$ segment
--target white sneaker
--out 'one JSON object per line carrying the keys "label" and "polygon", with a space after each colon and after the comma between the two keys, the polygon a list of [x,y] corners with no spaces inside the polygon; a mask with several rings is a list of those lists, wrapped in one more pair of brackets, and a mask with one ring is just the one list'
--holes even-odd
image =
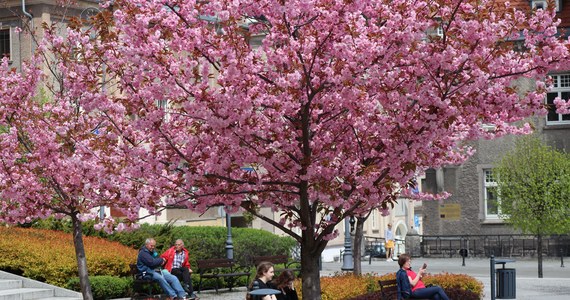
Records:
{"label": "white sneaker", "polygon": [[392,259],[388,259],[385,261],[389,262],[394,261]]}

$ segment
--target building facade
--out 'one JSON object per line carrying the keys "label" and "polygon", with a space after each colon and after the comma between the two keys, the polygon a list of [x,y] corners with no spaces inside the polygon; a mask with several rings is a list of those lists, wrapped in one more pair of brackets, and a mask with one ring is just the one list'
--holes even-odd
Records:
{"label": "building facade", "polygon": [[[500,212],[496,201],[500,201],[493,189],[496,184],[496,180],[493,176],[492,170],[497,161],[514,146],[515,136],[509,136],[493,140],[481,140],[470,142],[476,152],[471,158],[461,165],[457,166],[450,166],[437,170],[428,170],[423,181],[424,188],[432,192],[440,192],[444,190],[453,195],[442,202],[423,202],[421,216],[424,224],[423,233],[427,235],[486,235],[519,233],[510,228],[499,216]],[[549,74],[553,80],[553,87],[544,99],[548,112],[546,116],[539,116],[531,117],[528,121],[532,123],[538,136],[549,145],[559,150],[570,152],[570,114],[558,114],[552,102],[557,97],[568,100],[570,96],[570,71]],[[555,0],[557,15],[561,20],[559,27],[561,33],[570,28],[570,2],[561,0]],[[549,1],[538,0],[524,1],[519,0],[511,2],[511,6],[526,10],[546,8]],[[531,89],[533,82],[519,82]]]}

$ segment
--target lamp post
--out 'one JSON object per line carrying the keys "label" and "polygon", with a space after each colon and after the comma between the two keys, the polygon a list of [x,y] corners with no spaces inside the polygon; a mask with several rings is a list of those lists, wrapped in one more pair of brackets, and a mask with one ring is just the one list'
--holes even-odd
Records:
{"label": "lamp post", "polygon": [[345,248],[343,256],[343,265],[340,270],[347,271],[353,271],[354,269],[353,256],[352,251],[351,228],[351,223],[355,221],[350,217],[346,217],[344,221],[345,225],[345,233],[344,248]]}
{"label": "lamp post", "polygon": [[228,259],[232,259],[233,261],[233,244],[232,240],[231,221],[231,215],[230,213],[226,211],[226,220],[227,234],[226,245],[225,247],[226,251],[226,255]]}

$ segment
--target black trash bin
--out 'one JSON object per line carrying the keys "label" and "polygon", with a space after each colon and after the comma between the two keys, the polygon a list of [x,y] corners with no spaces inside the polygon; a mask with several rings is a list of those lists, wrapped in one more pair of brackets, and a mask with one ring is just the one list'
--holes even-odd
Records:
{"label": "black trash bin", "polygon": [[502,299],[516,299],[516,270],[513,268],[504,268],[496,270],[497,274],[497,297],[495,298]]}

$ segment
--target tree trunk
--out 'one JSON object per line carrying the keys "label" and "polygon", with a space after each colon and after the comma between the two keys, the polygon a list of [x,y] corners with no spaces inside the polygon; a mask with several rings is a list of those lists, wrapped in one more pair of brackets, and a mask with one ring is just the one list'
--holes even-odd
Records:
{"label": "tree trunk", "polygon": [[362,273],[361,259],[362,255],[363,228],[365,222],[367,218],[357,217],[356,229],[355,229],[353,241],[353,262],[354,266],[353,273],[356,275],[361,275]]}
{"label": "tree trunk", "polygon": [[538,278],[543,278],[543,263],[542,244],[542,235],[540,232],[537,237],[537,244],[538,264]]}
{"label": "tree trunk", "polygon": [[78,268],[78,273],[82,295],[84,300],[93,300],[93,297],[90,282],[88,276],[88,272],[84,245],[82,237],[82,225],[76,214],[71,216],[72,221],[73,231],[73,239],[75,250]]}
{"label": "tree trunk", "polygon": [[302,299],[321,300],[320,270],[320,257],[323,250],[326,245],[326,242],[316,242],[312,234],[314,232],[310,229],[303,231],[303,235],[302,237],[304,241],[301,246],[301,263],[302,285]]}

